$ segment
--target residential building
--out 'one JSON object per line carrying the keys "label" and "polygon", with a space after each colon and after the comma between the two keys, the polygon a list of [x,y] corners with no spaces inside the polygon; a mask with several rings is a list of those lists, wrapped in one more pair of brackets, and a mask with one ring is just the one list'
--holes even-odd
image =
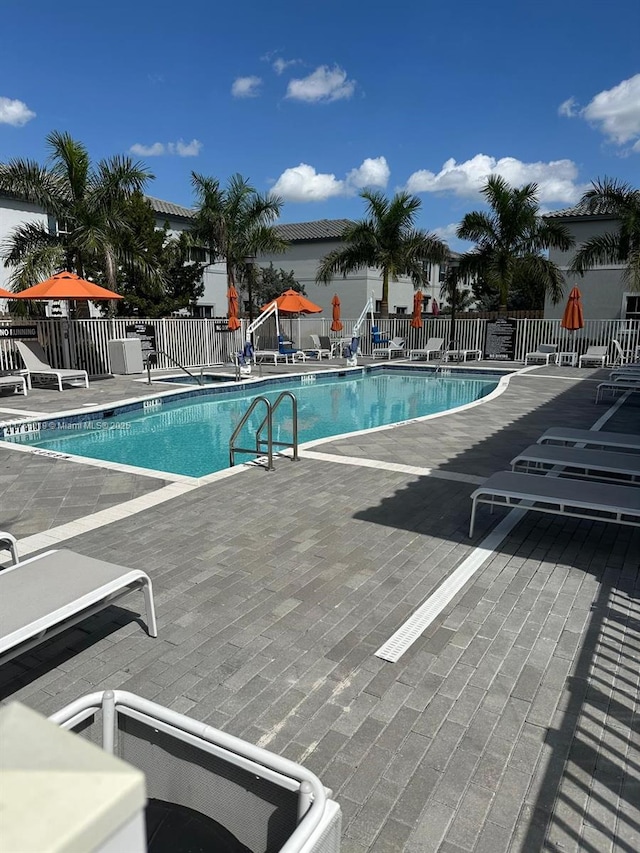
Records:
{"label": "residential building", "polygon": [[[577,285],[581,291],[585,319],[640,319],[640,294],[631,292],[623,278],[624,265],[610,263],[597,266],[582,276],[568,272],[578,247],[592,237],[618,231],[619,220],[610,214],[601,212],[590,214],[584,204],[570,208],[551,212],[544,216],[566,226],[574,239],[574,246],[567,251],[550,248],[549,257],[563,271],[566,283],[565,292],[566,297],[572,286]],[[561,318],[564,310],[566,299],[554,305],[548,297],[545,304],[545,318]]]}
{"label": "residential building", "polygon": [[[361,270],[346,277],[338,276],[328,285],[316,284],[315,279],[318,263],[327,253],[343,246],[342,234],[351,221],[347,219],[324,220],[276,225],[276,230],[289,246],[284,254],[260,254],[256,259],[257,265],[267,267],[272,262],[275,268],[293,272],[295,279],[303,285],[309,298],[322,307],[324,316],[331,316],[331,299],[336,292],[340,298],[343,316],[355,318],[360,315],[372,294],[375,310],[379,310],[382,293],[382,279],[379,269]],[[6,240],[17,225],[30,221],[40,222],[52,232],[57,228],[57,223],[40,208],[15,197],[0,195],[0,246],[6,244]],[[196,316],[204,317],[223,316],[227,310],[227,291],[226,268],[224,262],[213,262],[206,266],[203,273],[204,292],[196,307]],[[188,229],[193,218],[192,209],[153,197],[147,196],[156,216],[156,224],[160,228],[167,224],[169,234],[174,235]],[[412,314],[414,289],[411,279],[402,276],[398,282],[389,282],[389,309],[391,314]],[[434,297],[440,303],[440,287],[442,272],[437,264],[427,264],[428,286],[423,287],[425,313],[430,312]],[[0,258],[0,286],[6,287],[11,270],[5,267]],[[194,260],[201,262],[208,260],[206,249],[194,247]],[[47,304],[47,310],[55,314],[63,310],[65,305]]]}

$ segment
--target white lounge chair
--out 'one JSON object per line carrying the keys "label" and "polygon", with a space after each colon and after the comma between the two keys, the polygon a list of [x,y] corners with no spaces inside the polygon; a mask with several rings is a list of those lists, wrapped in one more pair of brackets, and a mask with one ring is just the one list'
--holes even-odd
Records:
{"label": "white lounge chair", "polygon": [[633,452],[640,452],[640,435],[593,430],[589,430],[573,428],[553,427],[544,432],[537,440],[537,444],[557,443],[555,444],[574,445],[578,444],[588,447],[593,447],[602,449],[611,448]]}
{"label": "white lounge chair", "polygon": [[558,471],[567,476],[591,478],[623,484],[637,482],[640,478],[640,454],[571,447],[549,444],[532,444],[511,460],[511,470],[527,473],[546,473],[551,470]]}
{"label": "white lounge chair", "polygon": [[640,391],[640,376],[637,380],[629,379],[620,379],[603,382],[598,384],[596,390],[595,402],[596,404],[608,394],[613,396],[629,391],[633,393]]}
{"label": "white lounge chair", "polygon": [[331,358],[331,345],[328,337],[325,338],[324,343],[320,335],[315,334],[310,334],[309,336],[312,342],[313,346],[311,349],[307,350],[307,353],[313,354],[320,360],[324,357]]}
{"label": "white lounge chair", "polygon": [[372,352],[373,358],[387,358],[391,361],[392,355],[401,355],[406,353],[405,346],[405,340],[401,337],[395,337],[386,344],[386,345],[378,347],[373,347]]}
{"label": "white lounge chair", "polygon": [[20,390],[25,397],[27,394],[27,382],[24,376],[16,374],[0,375],[0,388],[13,388],[16,393]]}
{"label": "white lounge chair", "polygon": [[54,377],[57,382],[59,391],[63,390],[63,381],[70,382],[80,380],[84,382],[85,387],[89,388],[88,374],[86,370],[76,369],[65,369],[53,368],[46,360],[46,355],[40,343],[36,341],[16,341],[16,346],[30,378],[35,375],[47,378]]}
{"label": "white lounge chair", "polygon": [[148,634],[157,637],[157,629],[151,580],[143,571],[130,569],[104,561],[83,556],[65,549],[50,551],[0,571],[0,664],[7,661],[104,608],[134,589],[142,588],[145,598]]}
{"label": "white lounge chair", "polygon": [[473,536],[477,505],[481,503],[521,509],[600,521],[608,521],[625,525],[640,526],[640,491],[638,487],[565,478],[559,478],[506,471],[495,474],[471,494],[472,503],[469,536]]}
{"label": "white lounge chair", "polygon": [[5,531],[0,531],[0,550],[6,550],[10,551],[12,557],[12,561],[14,564],[18,563],[17,540],[9,533]]}
{"label": "white lounge chair", "polygon": [[589,346],[587,350],[583,355],[579,356],[579,367],[586,365],[605,367],[608,351],[608,346]]}
{"label": "white lounge chair", "polygon": [[456,362],[464,362],[468,360],[481,359],[482,355],[482,350],[478,349],[466,349],[448,349],[444,352],[442,357],[445,362],[453,361]]}
{"label": "white lounge chair", "polygon": [[427,361],[431,359],[432,355],[442,354],[444,338],[434,338],[436,337],[428,339],[424,347],[425,348],[413,349],[409,351],[409,359],[412,360],[424,357]]}
{"label": "white lounge chair", "polygon": [[526,353],[525,358],[525,366],[532,364],[541,364],[546,365],[556,362],[557,349],[557,345],[553,344],[539,344],[536,351]]}

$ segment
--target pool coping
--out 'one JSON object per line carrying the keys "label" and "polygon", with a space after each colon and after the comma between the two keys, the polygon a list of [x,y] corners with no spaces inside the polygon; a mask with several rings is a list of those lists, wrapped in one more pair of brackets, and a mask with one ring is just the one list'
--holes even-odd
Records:
{"label": "pool coping", "polygon": [[[143,467],[21,444],[5,440],[7,428],[14,435],[42,432],[41,425],[53,422],[80,423],[106,419],[124,413],[160,407],[165,399],[170,398],[170,402],[203,396],[217,396],[247,387],[248,381],[244,381],[194,388],[189,386],[183,390],[171,390],[156,392],[147,397],[128,398],[110,403],[55,413],[42,417],[0,422],[0,448],[68,461],[171,482],[205,485],[236,473],[256,467],[256,461],[252,460],[198,477]],[[443,417],[449,414],[460,412],[492,400],[504,393],[512,377],[534,370],[536,365],[517,369],[503,369],[474,368],[473,373],[495,376],[502,373],[495,389],[482,398],[451,409],[393,423],[312,440],[299,444],[299,450],[304,450],[337,440],[390,429]],[[396,362],[391,364],[375,364],[310,373],[283,374],[251,380],[251,386],[284,384],[297,379],[300,385],[309,384],[319,376],[330,378],[339,375],[387,371],[397,372],[406,369],[407,364]],[[409,369],[431,374],[440,372],[444,377],[454,373],[468,373],[473,369],[459,366],[442,369],[415,365]],[[286,451],[277,455],[285,457],[289,455]]]}

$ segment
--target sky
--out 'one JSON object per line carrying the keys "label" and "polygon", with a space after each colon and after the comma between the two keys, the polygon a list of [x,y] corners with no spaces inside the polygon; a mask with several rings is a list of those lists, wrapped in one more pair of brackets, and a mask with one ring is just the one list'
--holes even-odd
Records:
{"label": "sky", "polygon": [[120,153],[143,162],[154,175],[146,194],[189,207],[194,205],[191,172],[225,181],[238,172],[261,193],[274,193],[282,199],[281,223],[333,218],[365,218],[361,189],[372,188],[390,196],[403,189],[417,195],[423,202],[415,224],[446,239],[452,249],[467,249],[454,235],[465,212],[484,209],[480,189],[490,174],[500,174],[515,186],[535,181],[542,212],[574,205],[593,180],[607,176],[640,186],[640,0],[536,0],[458,0],[454,3],[429,0],[344,0],[213,3],[208,0],[188,0],[178,5],[136,0],[44,2],[40,0],[0,0],[0,163],[23,157],[45,163],[47,133],[64,130],[86,146],[94,163]]}

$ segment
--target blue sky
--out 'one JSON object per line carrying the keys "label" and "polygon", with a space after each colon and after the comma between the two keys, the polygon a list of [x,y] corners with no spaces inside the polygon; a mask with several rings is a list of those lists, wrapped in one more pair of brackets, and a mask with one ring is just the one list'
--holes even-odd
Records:
{"label": "blue sky", "polygon": [[190,0],[181,5],[115,0],[108,4],[71,0],[58,4],[2,0],[0,7],[3,35],[0,56],[0,162],[20,156],[45,161],[45,136],[52,130],[67,131],[87,145],[93,160],[125,152],[144,162],[156,176],[147,194],[191,207],[191,170],[225,181],[238,171],[261,192],[276,191],[285,199],[281,222],[363,216],[360,188],[368,185],[390,194],[406,187],[423,201],[418,225],[446,237],[453,248],[463,248],[451,237],[464,213],[483,207],[478,190],[488,174],[498,171],[514,185],[536,181],[543,211],[574,204],[591,180],[605,175],[640,185],[640,0],[539,0],[535,3],[463,0],[452,3],[412,0],[370,4],[349,0],[214,3]]}

